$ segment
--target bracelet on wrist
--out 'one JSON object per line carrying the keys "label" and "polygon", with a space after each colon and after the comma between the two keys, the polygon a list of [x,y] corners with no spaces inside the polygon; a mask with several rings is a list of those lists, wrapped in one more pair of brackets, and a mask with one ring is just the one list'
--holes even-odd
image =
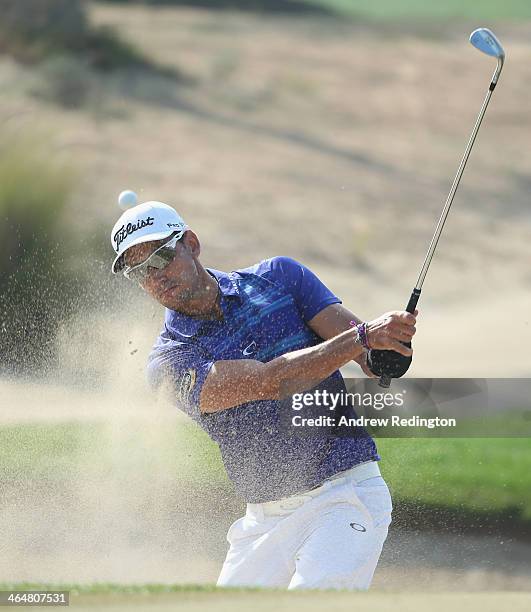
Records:
{"label": "bracelet on wrist", "polygon": [[367,324],[364,322],[358,323],[355,321],[350,321],[350,325],[356,328],[358,336],[359,341],[365,349],[370,350],[371,348],[369,344],[367,330]]}

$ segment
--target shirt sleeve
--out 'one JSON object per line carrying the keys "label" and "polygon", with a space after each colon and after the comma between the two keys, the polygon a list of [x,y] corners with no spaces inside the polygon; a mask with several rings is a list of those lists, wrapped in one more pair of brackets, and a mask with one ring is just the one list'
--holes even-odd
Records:
{"label": "shirt sleeve", "polygon": [[214,362],[200,347],[184,342],[161,338],[155,346],[148,359],[147,373],[149,384],[155,389],[159,389],[162,385],[167,385],[176,403],[178,408],[196,420],[201,416],[199,400],[202,387]]}
{"label": "shirt sleeve", "polygon": [[264,276],[273,282],[283,285],[293,297],[305,323],[310,320],[327,306],[341,301],[310,269],[295,260],[288,257],[279,256],[266,261],[268,270]]}

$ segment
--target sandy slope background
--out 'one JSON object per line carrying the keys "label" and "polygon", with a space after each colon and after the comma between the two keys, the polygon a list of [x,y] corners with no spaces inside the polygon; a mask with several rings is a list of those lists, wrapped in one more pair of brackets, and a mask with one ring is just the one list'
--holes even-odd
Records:
{"label": "sandy slope background", "polygon": [[[4,58],[0,63],[1,119],[13,128],[53,129],[53,155],[74,157],[82,171],[68,217],[89,236],[109,231],[118,213],[114,200],[121,189],[132,188],[144,199],[159,199],[175,205],[203,242],[203,263],[223,270],[244,266],[273,255],[290,255],[311,267],[363,319],[405,306],[495,64],[469,46],[467,39],[476,22],[425,27],[398,26],[382,28],[367,23],[245,15],[233,12],[96,4],[90,9],[94,22],[113,26],[153,58],[184,71],[187,78],[178,85],[158,77],[110,81],[87,108],[67,111],[29,96],[25,84],[38,77]],[[82,421],[106,423],[113,441],[113,471],[105,478],[91,472],[91,458],[61,483],[45,481],[22,493],[7,486],[8,502],[0,515],[3,534],[0,574],[2,581],[208,582],[214,580],[225,550],[223,533],[242,505],[205,484],[195,496],[175,489],[174,475],[157,469],[156,452],[160,431],[181,423],[168,404],[150,397],[143,379],[145,356],[161,323],[162,311],[94,265],[104,284],[116,283],[118,300],[103,303],[94,313],[83,310],[60,330],[57,343],[58,362],[42,380],[0,381],[3,424]],[[531,375],[530,186],[531,26],[503,21],[495,29],[507,49],[508,61],[474,150],[422,296],[412,376],[525,377]],[[450,528],[444,533],[393,532],[375,582],[377,589],[530,590],[531,548],[514,536],[455,536]],[[129,434],[143,428],[151,479],[131,478]]]}

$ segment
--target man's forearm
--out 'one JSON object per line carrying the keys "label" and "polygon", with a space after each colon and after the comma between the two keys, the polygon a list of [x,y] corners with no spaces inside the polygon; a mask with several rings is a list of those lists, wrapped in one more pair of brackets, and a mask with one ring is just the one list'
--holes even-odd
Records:
{"label": "man's forearm", "polygon": [[338,369],[354,359],[358,358],[364,350],[358,339],[357,329],[352,328],[320,344],[288,353],[274,359],[265,365],[265,384],[268,388],[266,394],[270,397],[277,399],[286,394],[305,390],[325,379]]}
{"label": "man's forearm", "polygon": [[[200,410],[204,413],[216,412],[237,406],[250,401],[276,399],[287,396],[292,393],[305,391],[323,380],[350,361],[358,359],[365,350],[358,339],[357,330],[353,327],[317,345],[282,355],[266,363],[250,359],[220,360],[213,364],[203,385],[200,397]],[[373,348],[383,350],[394,350],[406,356],[410,356],[413,351],[402,342],[410,342],[415,332],[415,315],[402,311],[392,311],[366,324],[367,343]]]}

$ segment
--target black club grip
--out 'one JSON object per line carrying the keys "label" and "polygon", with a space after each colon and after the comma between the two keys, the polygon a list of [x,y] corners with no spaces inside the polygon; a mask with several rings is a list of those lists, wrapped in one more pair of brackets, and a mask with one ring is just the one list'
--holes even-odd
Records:
{"label": "black club grip", "polygon": [[[374,349],[369,352],[367,362],[369,368],[373,374],[380,377],[379,385],[387,389],[390,385],[391,379],[402,377],[408,370],[412,361],[412,357],[406,357],[395,351]],[[406,311],[412,314],[414,313],[421,291],[415,288],[411,295],[407,306]],[[403,343],[406,347],[411,347],[411,343]]]}

